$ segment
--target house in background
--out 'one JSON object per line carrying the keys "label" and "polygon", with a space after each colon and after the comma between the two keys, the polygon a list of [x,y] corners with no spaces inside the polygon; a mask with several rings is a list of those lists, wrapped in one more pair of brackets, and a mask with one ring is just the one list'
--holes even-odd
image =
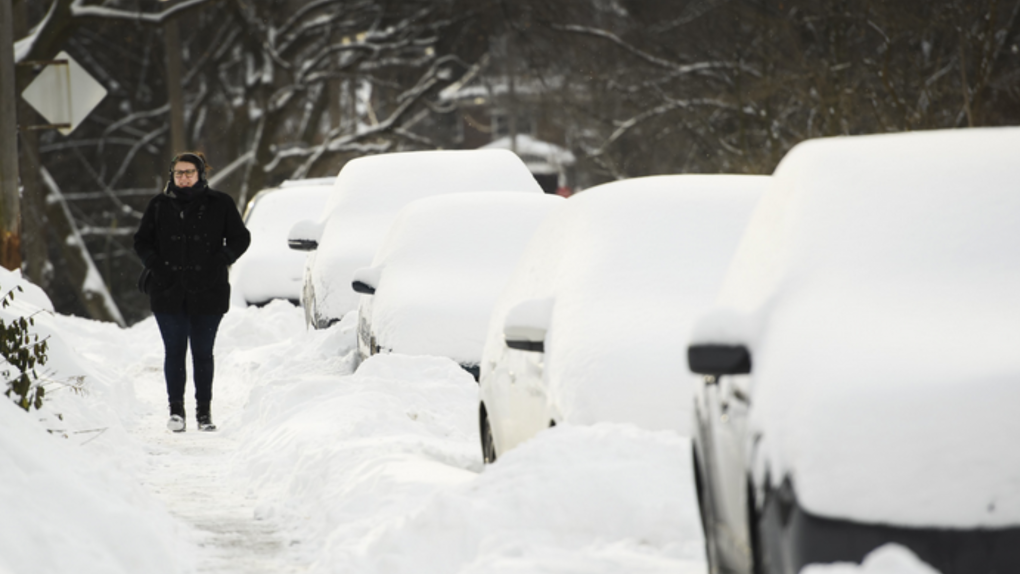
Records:
{"label": "house in background", "polygon": [[567,133],[552,111],[549,95],[558,88],[547,80],[540,81],[519,75],[491,74],[492,70],[483,65],[478,72],[464,81],[449,86],[440,95],[445,103],[455,108],[453,121],[454,140],[460,149],[494,148],[512,150],[523,160],[545,192],[569,196],[575,185],[575,156],[566,146]]}
{"label": "house in background", "polygon": [[480,147],[484,149],[509,149],[518,155],[524,162],[546,193],[557,193],[568,197],[572,192],[569,183],[575,161],[573,153],[557,145],[539,140],[530,135],[518,133],[515,139],[507,135]]}

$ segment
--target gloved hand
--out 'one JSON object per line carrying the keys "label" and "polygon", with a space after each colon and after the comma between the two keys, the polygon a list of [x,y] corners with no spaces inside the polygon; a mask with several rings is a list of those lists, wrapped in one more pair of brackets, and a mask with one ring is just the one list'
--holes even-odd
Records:
{"label": "gloved hand", "polygon": [[230,265],[230,259],[224,251],[218,251],[213,254],[211,258],[217,266],[226,267]]}
{"label": "gloved hand", "polygon": [[144,262],[145,267],[151,270],[158,282],[162,284],[168,284],[172,279],[172,271],[170,265],[156,253],[148,255]]}

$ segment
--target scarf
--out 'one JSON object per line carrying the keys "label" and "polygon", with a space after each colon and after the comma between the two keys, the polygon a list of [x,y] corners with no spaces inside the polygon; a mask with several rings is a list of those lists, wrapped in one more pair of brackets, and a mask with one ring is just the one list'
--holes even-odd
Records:
{"label": "scarf", "polygon": [[179,187],[172,181],[168,182],[167,189],[167,193],[182,202],[187,203],[207,190],[208,186],[206,181],[200,180],[194,186],[188,187]]}

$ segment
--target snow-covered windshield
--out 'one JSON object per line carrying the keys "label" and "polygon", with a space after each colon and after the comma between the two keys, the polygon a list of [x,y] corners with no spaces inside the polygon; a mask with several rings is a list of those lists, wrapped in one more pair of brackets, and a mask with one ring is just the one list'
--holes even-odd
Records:
{"label": "snow-covered windshield", "polygon": [[382,276],[371,305],[373,329],[379,345],[402,353],[444,355],[466,364],[477,364],[480,359],[492,307],[536,228],[564,198],[552,195],[494,192],[483,194],[450,194],[414,201],[402,210],[376,255],[373,265],[382,267]]}

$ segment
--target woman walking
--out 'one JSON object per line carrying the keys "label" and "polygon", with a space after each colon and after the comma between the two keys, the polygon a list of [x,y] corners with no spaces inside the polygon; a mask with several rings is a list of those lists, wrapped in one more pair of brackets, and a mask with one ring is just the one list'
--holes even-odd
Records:
{"label": "woman walking", "polygon": [[206,176],[209,168],[202,152],[187,152],[174,157],[170,165],[170,179],[162,192],[149,202],[134,240],[134,250],[152,274],[153,281],[149,290],[150,306],[158,324],[165,348],[164,372],[170,409],[169,430],[182,433],[186,427],[184,398],[187,374],[186,354],[190,342],[192,356],[198,429],[206,431],[216,430],[211,415],[212,388],[214,367],[213,348],[219,324],[229,307],[230,291],[227,268],[249,247],[250,236],[232,199],[224,193],[209,189]]}

